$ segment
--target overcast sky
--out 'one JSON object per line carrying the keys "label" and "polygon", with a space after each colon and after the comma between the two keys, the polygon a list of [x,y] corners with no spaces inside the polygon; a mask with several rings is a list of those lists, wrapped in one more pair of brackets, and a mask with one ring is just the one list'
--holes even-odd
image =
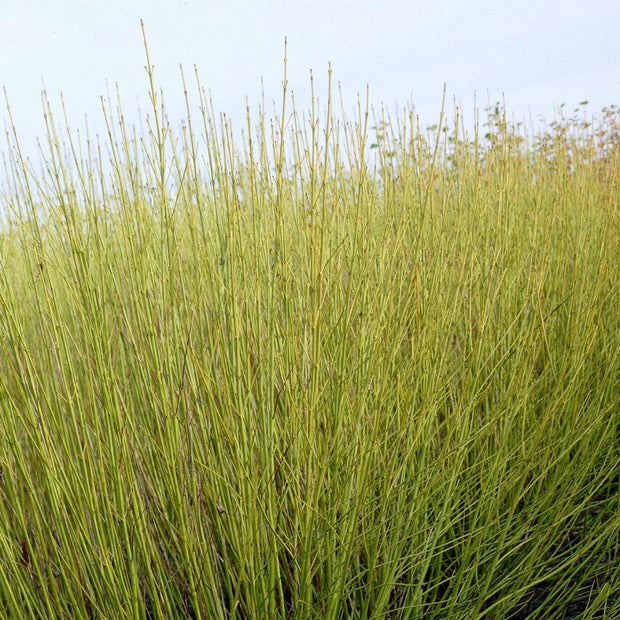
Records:
{"label": "overcast sky", "polygon": [[[467,0],[310,0],[22,0],[0,3],[0,84],[6,88],[20,138],[27,150],[43,129],[40,96],[43,82],[55,108],[63,92],[72,126],[81,127],[85,113],[92,128],[101,130],[100,96],[106,93],[106,82],[119,85],[125,114],[132,124],[137,119],[138,101],[146,108],[148,86],[140,22],[144,19],[158,86],[163,87],[172,121],[184,115],[179,62],[190,76],[197,65],[203,85],[211,91],[216,110],[228,113],[238,125],[243,125],[246,95],[253,106],[260,100],[262,78],[267,103],[280,97],[284,37],[288,37],[289,80],[300,108],[308,108],[308,71],[313,70],[319,95],[324,95],[328,62],[332,64],[334,81],[341,84],[346,107],[353,109],[357,93],[364,93],[369,84],[372,104],[403,105],[413,103],[425,126],[437,121],[444,81],[451,102],[453,96],[471,119],[475,96],[480,108],[506,97],[507,108],[520,120],[552,115],[554,107],[564,102],[571,108],[587,98],[593,111],[620,102],[620,4],[617,0]],[[2,101],[2,120],[6,122],[6,108]]]}

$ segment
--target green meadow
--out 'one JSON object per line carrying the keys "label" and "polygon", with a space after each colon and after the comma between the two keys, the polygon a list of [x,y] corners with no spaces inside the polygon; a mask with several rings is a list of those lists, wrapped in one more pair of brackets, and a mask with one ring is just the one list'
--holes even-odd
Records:
{"label": "green meadow", "polygon": [[427,129],[410,108],[391,114],[360,103],[352,111],[334,92],[301,108],[288,91],[285,72],[279,112],[249,111],[244,129],[217,115],[197,76],[184,76],[188,116],[179,130],[170,121],[149,60],[150,107],[141,133],[125,122],[120,101],[102,106],[108,132],[99,138],[70,130],[61,111],[44,102],[47,136],[42,141],[43,164],[38,168],[21,152],[17,130],[9,128],[1,196],[0,269],[0,618],[400,619],[619,618],[620,610],[620,113],[615,106],[590,115],[586,105],[530,131],[512,121],[503,106],[488,107],[472,132],[465,132],[459,111],[446,104],[436,125]]}

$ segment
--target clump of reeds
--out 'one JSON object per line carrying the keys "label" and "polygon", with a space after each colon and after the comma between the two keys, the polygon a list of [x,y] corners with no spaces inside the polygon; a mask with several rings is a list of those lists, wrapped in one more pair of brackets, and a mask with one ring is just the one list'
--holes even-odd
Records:
{"label": "clump of reeds", "polygon": [[308,110],[291,109],[285,80],[281,115],[250,117],[241,144],[224,117],[217,118],[198,81],[201,112],[176,134],[170,125],[149,64],[151,104],[146,135],[136,135],[113,106],[104,108],[109,134],[101,142],[59,132],[49,105],[45,169],[35,172],[12,137],[1,206],[6,218],[0,241],[0,616],[11,618],[515,618],[560,617],[578,608],[586,619],[620,614],[619,507],[620,423],[620,149],[615,108],[592,124],[560,116],[549,128],[529,136],[507,120],[502,108],[488,109],[487,124],[468,137],[456,120],[422,131],[412,109],[393,119],[360,106],[354,119],[335,112],[331,92],[324,110],[313,97]]}

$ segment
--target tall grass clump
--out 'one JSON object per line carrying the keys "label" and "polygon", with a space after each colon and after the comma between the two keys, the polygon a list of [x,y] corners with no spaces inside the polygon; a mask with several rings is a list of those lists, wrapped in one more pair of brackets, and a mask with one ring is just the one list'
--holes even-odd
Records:
{"label": "tall grass clump", "polygon": [[492,108],[470,137],[443,113],[436,128],[421,129],[412,109],[393,117],[362,105],[348,119],[331,94],[321,107],[314,95],[306,111],[292,105],[284,76],[281,111],[272,118],[249,113],[241,141],[224,115],[218,117],[197,78],[198,116],[189,113],[180,132],[172,128],[148,61],[151,107],[141,135],[125,123],[120,103],[103,106],[108,133],[101,139],[60,128],[50,105],[44,100],[47,134],[40,171],[22,154],[15,131],[8,137],[0,256],[0,618],[612,618],[620,615],[620,494],[620,150],[617,109],[609,108],[592,121],[564,116],[531,135],[509,122],[502,107]]}

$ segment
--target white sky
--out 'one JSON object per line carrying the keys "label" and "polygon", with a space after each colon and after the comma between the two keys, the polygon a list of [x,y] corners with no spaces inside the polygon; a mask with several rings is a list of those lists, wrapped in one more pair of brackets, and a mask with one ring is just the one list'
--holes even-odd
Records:
{"label": "white sky", "polygon": [[[144,19],[158,86],[163,87],[172,121],[183,116],[183,93],[180,83],[179,62],[191,78],[196,64],[203,84],[211,91],[216,109],[227,113],[239,128],[244,124],[246,95],[253,106],[259,102],[263,77],[267,103],[280,98],[284,40],[288,36],[289,80],[299,108],[308,109],[309,70],[313,70],[319,95],[324,98],[328,61],[332,64],[334,81],[342,85],[346,109],[354,110],[357,92],[364,94],[368,83],[373,103],[385,102],[390,109],[413,102],[424,126],[436,123],[445,81],[450,103],[454,96],[471,120],[475,96],[479,108],[505,97],[508,109],[519,120],[537,119],[540,113],[551,119],[554,107],[565,102],[570,109],[586,98],[592,111],[620,102],[620,2],[616,0],[468,0],[288,0],[24,0],[0,3],[0,84],[6,88],[20,138],[27,152],[34,152],[35,136],[43,134],[40,94],[43,81],[54,108],[59,110],[59,93],[63,92],[72,127],[82,127],[85,113],[92,131],[101,131],[100,96],[106,94],[106,80],[120,87],[125,115],[130,122],[137,122],[138,101],[146,109],[148,85],[139,19]],[[7,112],[3,100],[0,113],[6,124]]]}

